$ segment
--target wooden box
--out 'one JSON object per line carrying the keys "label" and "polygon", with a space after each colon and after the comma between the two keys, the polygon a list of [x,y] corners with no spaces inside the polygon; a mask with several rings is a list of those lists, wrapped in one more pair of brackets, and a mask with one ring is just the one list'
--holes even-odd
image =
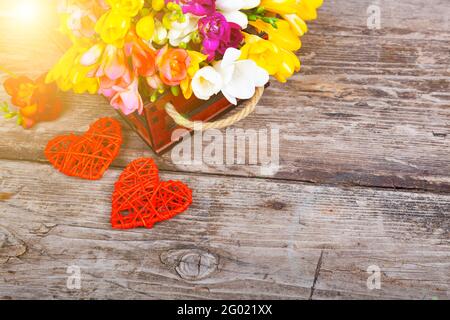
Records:
{"label": "wooden box", "polygon": [[156,154],[160,155],[167,151],[179,141],[172,141],[172,134],[176,129],[180,128],[165,111],[165,106],[169,101],[180,114],[193,121],[210,121],[215,120],[234,108],[235,106],[228,101],[222,94],[218,94],[207,101],[197,99],[194,96],[187,101],[182,95],[176,96],[168,93],[158,98],[157,102],[145,104],[143,113],[139,114],[135,112],[129,115],[125,115],[119,109],[118,112],[121,116],[130,126],[146,143]]}

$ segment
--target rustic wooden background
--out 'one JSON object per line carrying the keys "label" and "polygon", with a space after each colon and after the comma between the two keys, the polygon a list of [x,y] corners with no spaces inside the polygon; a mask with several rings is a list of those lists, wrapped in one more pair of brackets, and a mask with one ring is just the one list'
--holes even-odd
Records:
{"label": "rustic wooden background", "polygon": [[[174,166],[168,155],[156,158],[138,137],[126,128],[122,153],[101,181],[90,182],[69,178],[57,172],[44,159],[43,150],[48,140],[59,134],[84,132],[92,121],[102,116],[115,116],[114,111],[98,96],[63,95],[67,108],[59,121],[40,124],[27,132],[8,120],[0,120],[0,299],[35,298],[143,298],[331,299],[386,298],[448,299],[450,278],[450,50],[450,2],[446,0],[326,0],[318,20],[310,25],[310,33],[303,38],[302,71],[285,85],[274,83],[267,91],[256,112],[235,127],[261,129],[273,124],[280,127],[280,170],[274,176],[264,177],[256,166],[202,167]],[[154,157],[161,169],[162,179],[181,179],[194,188],[194,204],[187,212],[150,230],[115,231],[109,225],[110,201],[114,181],[128,161],[142,156]],[[51,67],[60,53],[44,31],[49,22],[44,18],[32,27],[3,18],[0,23],[0,64],[19,74],[35,76]],[[367,9],[372,3],[381,7],[381,30],[367,29]],[[82,277],[80,290],[67,289],[67,267],[80,266]],[[367,289],[367,267],[377,265],[381,270],[381,290]],[[0,101],[9,99],[1,90]]]}

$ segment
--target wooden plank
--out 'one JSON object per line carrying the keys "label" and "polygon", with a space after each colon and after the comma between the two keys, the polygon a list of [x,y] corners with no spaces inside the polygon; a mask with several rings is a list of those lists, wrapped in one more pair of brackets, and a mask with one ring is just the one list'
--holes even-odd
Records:
{"label": "wooden plank", "polygon": [[[199,298],[305,299],[338,298],[384,298],[449,299],[450,267],[450,195],[380,190],[354,187],[350,188],[320,186],[284,181],[219,176],[214,179],[203,175],[162,173],[162,179],[181,179],[194,188],[194,204],[188,211],[149,230],[141,229],[125,231],[112,230],[109,224],[110,200],[113,184],[120,172],[112,168],[101,181],[84,181],[64,176],[46,164],[1,160],[0,165],[0,192],[5,195],[0,202],[0,298]],[[68,266],[80,266],[82,278],[80,291],[66,288]],[[367,290],[367,267],[377,265],[381,271],[381,290]]]}
{"label": "wooden plank", "polygon": [[[350,0],[343,3],[338,0],[324,1],[324,5],[320,9],[320,18],[313,23],[321,26],[319,29],[315,29],[313,33],[344,35],[355,35],[356,31],[360,31],[361,34],[376,35],[380,34],[400,38],[408,38],[436,40],[447,40],[450,38],[448,13],[450,10],[450,4],[445,0],[434,0],[426,2],[419,0],[407,0],[403,1],[385,0]],[[370,6],[378,6],[380,11],[381,29],[373,31],[367,29],[367,21],[369,16],[368,11]]]}
{"label": "wooden plank", "polygon": [[[366,8],[374,2],[354,0],[344,2],[326,1],[321,12],[321,19],[311,24],[311,32],[303,39],[304,45],[302,51],[303,71],[285,85],[274,83],[267,91],[256,112],[235,128],[264,129],[274,125],[280,127],[280,167],[274,178],[322,183],[419,189],[446,192],[450,191],[450,173],[449,149],[450,145],[449,70],[450,56],[448,52],[448,14],[450,10],[448,1],[432,0],[425,6],[418,0],[378,2],[382,10],[382,30],[369,31],[366,26]],[[42,152],[48,140],[57,135],[72,131],[82,133],[94,119],[115,114],[101,97],[65,95],[67,110],[59,121],[37,125],[33,130],[25,131],[10,122],[1,120],[0,158],[9,159],[45,160]],[[57,58],[58,52],[54,44],[45,39],[45,35],[30,38],[18,37],[13,25],[3,21],[0,37],[0,61],[17,72],[35,75],[47,69]],[[174,166],[170,155],[157,159],[160,167],[167,170],[248,176],[261,176],[260,166],[234,165]],[[124,148],[114,165],[122,166],[138,156],[152,154],[137,136],[127,130]],[[1,91],[0,101],[8,98]]]}

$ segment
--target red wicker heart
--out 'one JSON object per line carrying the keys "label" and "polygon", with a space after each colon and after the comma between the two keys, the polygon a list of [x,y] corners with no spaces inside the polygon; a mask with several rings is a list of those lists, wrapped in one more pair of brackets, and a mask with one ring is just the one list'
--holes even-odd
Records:
{"label": "red wicker heart", "polygon": [[159,181],[158,169],[153,160],[148,158],[141,158],[130,163],[123,172],[116,183],[112,198],[112,208],[111,223],[113,228],[120,229],[127,229],[141,227],[152,228],[155,223],[169,219],[186,210],[192,202],[192,191],[180,181],[167,181],[163,182]]}
{"label": "red wicker heart", "polygon": [[93,123],[85,134],[81,136],[71,135],[56,137],[49,142],[45,150],[45,155],[52,165],[61,172],[67,175],[92,180],[96,180],[101,178],[118,154],[122,143],[122,136],[120,123],[112,118],[102,118]]}

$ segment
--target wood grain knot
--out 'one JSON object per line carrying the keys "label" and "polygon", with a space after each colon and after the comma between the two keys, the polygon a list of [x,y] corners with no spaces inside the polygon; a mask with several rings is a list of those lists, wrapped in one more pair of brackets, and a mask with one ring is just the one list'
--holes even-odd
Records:
{"label": "wood grain knot", "polygon": [[282,210],[288,206],[284,203],[279,201],[274,200],[270,200],[265,203],[265,207],[275,210]]}
{"label": "wood grain knot", "polygon": [[199,249],[182,249],[180,250],[170,250],[161,254],[160,256],[162,263],[169,266],[174,269],[177,274],[183,279],[193,281],[203,279],[209,276],[217,269],[219,260],[217,256],[207,251]]}
{"label": "wood grain knot", "polygon": [[14,194],[12,193],[8,193],[0,192],[0,201],[6,201],[10,199],[11,199]]}
{"label": "wood grain knot", "polygon": [[20,256],[26,252],[27,248],[24,242],[13,235],[13,234],[3,227],[0,226],[0,263],[6,263],[11,258]]}

